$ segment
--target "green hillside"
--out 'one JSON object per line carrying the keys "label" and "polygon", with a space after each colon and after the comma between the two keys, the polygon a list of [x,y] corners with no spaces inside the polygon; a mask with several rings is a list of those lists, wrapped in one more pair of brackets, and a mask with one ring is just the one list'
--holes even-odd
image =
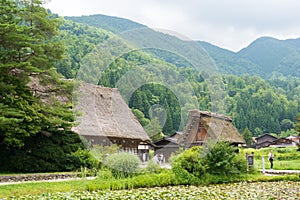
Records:
{"label": "green hillside", "polygon": [[[264,74],[261,75],[264,77],[270,77],[271,74],[275,72],[281,73],[287,76],[293,76],[300,77],[299,71],[300,65],[298,64],[300,57],[300,49],[298,48],[290,42],[269,37],[263,37],[256,40],[247,47],[238,52],[237,55],[242,58],[247,59],[259,66],[260,66],[261,70]],[[297,40],[292,41],[296,44]],[[296,72],[298,67],[298,73]]]}
{"label": "green hillside", "polygon": [[217,66],[220,72],[226,74],[242,75],[243,74],[256,75],[263,74],[263,73],[259,66],[253,62],[252,62],[248,59],[243,58],[239,57],[237,53],[221,48],[218,47],[209,43],[205,42],[201,41],[203,42],[199,42],[199,43],[208,53],[216,63]]}
{"label": "green hillside", "polygon": [[76,22],[92,26],[110,31],[117,34],[118,33],[138,28],[144,28],[147,26],[132,21],[127,19],[117,17],[102,15],[99,14],[95,15],[88,16],[74,17],[66,17],[64,18],[75,22]]}

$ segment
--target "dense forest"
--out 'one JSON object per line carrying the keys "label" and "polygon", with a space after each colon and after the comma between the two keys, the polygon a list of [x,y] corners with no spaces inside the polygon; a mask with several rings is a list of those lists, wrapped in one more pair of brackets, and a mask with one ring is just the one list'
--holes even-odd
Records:
{"label": "dense forest", "polygon": [[[81,18],[85,24],[77,23],[80,18],[62,18],[44,9],[40,0],[22,1],[5,0],[0,2],[0,137],[0,162],[8,164],[0,166],[0,171],[52,171],[73,170],[82,165],[80,158],[86,154],[80,150],[84,147],[78,135],[70,130],[74,124],[74,118],[72,110],[72,101],[73,83],[63,79],[78,79],[79,75],[88,79],[99,70],[101,71],[96,83],[108,87],[118,87],[125,100],[152,139],[156,140],[164,134],[168,135],[183,129],[188,116],[188,110],[196,108],[202,110],[214,111],[231,116],[235,125],[240,131],[249,130],[254,137],[266,133],[272,133],[284,135],[295,134],[297,117],[300,112],[300,90],[298,48],[294,40],[281,41],[265,38],[257,41],[248,48],[236,54],[202,42],[202,46],[215,62],[220,74],[212,75],[194,69],[190,62],[175,54],[158,49],[134,50],[117,57],[104,69],[89,69],[87,63],[98,66],[100,62],[105,62],[104,55],[95,54],[100,45],[110,40],[124,49],[128,48],[125,43],[120,42],[115,33],[133,28],[146,27],[128,20],[99,15],[103,19],[97,22],[97,15],[93,17],[89,24],[90,17]],[[252,55],[267,41],[272,43],[272,57],[259,58]],[[145,84],[133,85],[139,79],[145,80]],[[221,93],[212,83],[222,87]],[[161,35],[161,38],[171,38],[172,36]],[[265,55],[268,49],[260,49]],[[217,98],[217,102],[212,98]]]}

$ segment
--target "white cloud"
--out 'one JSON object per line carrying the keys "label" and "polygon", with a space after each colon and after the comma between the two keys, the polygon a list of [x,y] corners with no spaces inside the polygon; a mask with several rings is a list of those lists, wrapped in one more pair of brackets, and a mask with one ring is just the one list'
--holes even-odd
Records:
{"label": "white cloud", "polygon": [[300,8],[300,1],[296,0],[228,0],[224,1],[216,0],[185,0],[120,0],[52,0],[46,7],[63,16],[75,16],[97,14],[104,14],[127,18],[154,28],[168,29],[179,33],[189,38],[206,41],[225,48],[233,50],[238,50],[244,47],[258,37],[266,35],[282,39],[300,37],[300,13],[297,8]]}

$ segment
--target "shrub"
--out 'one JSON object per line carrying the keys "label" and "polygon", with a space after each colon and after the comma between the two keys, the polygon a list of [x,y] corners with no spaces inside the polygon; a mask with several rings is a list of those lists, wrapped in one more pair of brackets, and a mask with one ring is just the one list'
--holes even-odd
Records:
{"label": "shrub", "polygon": [[236,173],[240,173],[244,168],[246,172],[246,161],[243,157],[239,156],[235,153],[235,148],[228,143],[226,142],[217,142],[216,144],[212,145],[208,144],[207,149],[207,153],[203,159],[207,166],[207,172],[211,173],[212,174],[227,174],[225,175]]}
{"label": "shrub", "polygon": [[91,155],[92,153],[93,157],[95,157],[98,162],[98,168],[101,168],[105,158],[109,155],[118,152],[119,146],[117,144],[113,144],[109,146],[97,145],[93,145],[90,151]]}
{"label": "shrub", "polygon": [[160,165],[153,161],[153,159],[151,159],[150,161],[149,159],[147,166],[145,170],[147,171],[145,172],[159,172],[161,168]]}
{"label": "shrub", "polygon": [[194,184],[198,182],[200,177],[204,175],[206,171],[207,166],[202,162],[204,161],[200,158],[200,154],[203,149],[201,148],[203,147],[193,147],[181,153],[178,157],[174,158],[176,159],[172,162],[172,169],[175,175],[182,179],[183,180],[185,184]]}
{"label": "shrub", "polygon": [[137,172],[139,166],[141,162],[139,158],[136,155],[124,152],[120,153],[117,153],[109,155],[106,160],[104,164],[110,169],[114,177],[118,178],[122,178],[130,176]]}
{"label": "shrub", "polygon": [[72,163],[69,167],[71,170],[83,168],[90,168],[88,169],[96,168],[97,166],[97,160],[92,156],[88,150],[84,149],[79,149],[75,152],[70,154],[68,157],[69,162]]}

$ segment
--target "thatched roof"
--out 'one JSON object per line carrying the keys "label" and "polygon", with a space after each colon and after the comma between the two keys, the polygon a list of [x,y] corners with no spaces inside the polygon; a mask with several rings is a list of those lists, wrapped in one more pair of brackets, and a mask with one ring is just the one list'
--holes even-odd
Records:
{"label": "thatched roof", "polygon": [[77,119],[79,125],[73,129],[80,135],[115,137],[120,138],[124,138],[139,139],[145,141],[150,141],[150,139],[127,105],[116,88],[108,88],[94,85],[86,83],[82,83],[79,87],[76,92],[78,97],[75,103],[75,110],[80,112],[82,114]]}
{"label": "thatched roof", "polygon": [[191,110],[190,113],[189,120],[186,127],[178,141],[182,144],[188,145],[195,140],[197,133],[201,131],[201,129],[205,128],[205,131],[202,130],[206,135],[203,141],[204,143],[208,140],[226,141],[231,143],[238,144],[245,144],[245,141],[237,129],[233,126],[231,118],[227,116],[215,113],[205,111],[195,110]]}

